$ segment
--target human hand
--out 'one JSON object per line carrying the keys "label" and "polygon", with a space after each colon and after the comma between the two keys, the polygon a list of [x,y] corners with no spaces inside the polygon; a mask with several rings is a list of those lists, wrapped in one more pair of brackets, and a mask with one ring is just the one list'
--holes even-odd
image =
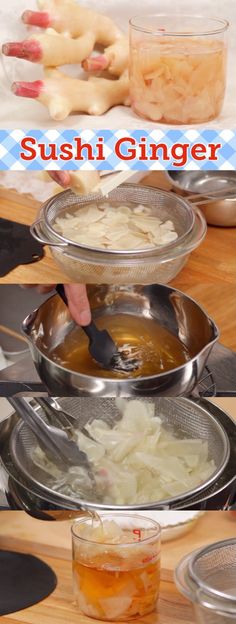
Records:
{"label": "human hand", "polygon": [[48,173],[54,182],[55,182],[64,188],[66,188],[70,187],[71,183],[71,179],[70,172],[62,171],[48,171]]}
{"label": "human hand", "polygon": [[[84,326],[88,325],[91,321],[91,312],[89,303],[85,284],[64,284],[65,291],[68,302],[68,307],[71,315],[74,321],[79,325]],[[44,285],[39,285],[33,284],[31,285],[23,285],[23,288],[34,288],[41,294],[46,294],[52,291],[56,286],[56,284]]]}

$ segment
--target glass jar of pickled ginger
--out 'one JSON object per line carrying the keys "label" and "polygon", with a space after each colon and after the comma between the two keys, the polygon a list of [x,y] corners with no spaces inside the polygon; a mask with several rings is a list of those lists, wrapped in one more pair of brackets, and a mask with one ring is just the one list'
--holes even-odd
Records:
{"label": "glass jar of pickled ginger", "polygon": [[196,16],[176,15],[171,16],[163,15],[136,16],[130,20],[130,84],[132,109],[138,115],[151,121],[168,124],[197,124],[209,122],[220,115],[223,105],[226,87],[227,57],[227,35],[229,24],[226,20]]}

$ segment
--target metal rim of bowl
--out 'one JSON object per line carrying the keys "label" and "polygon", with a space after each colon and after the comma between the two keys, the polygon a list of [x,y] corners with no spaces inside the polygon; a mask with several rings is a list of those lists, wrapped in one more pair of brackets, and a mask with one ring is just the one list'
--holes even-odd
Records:
{"label": "metal rim of bowl", "polygon": [[[172,172],[167,171],[165,172],[167,180],[171,183],[172,187],[177,189],[178,190],[183,192],[186,193],[186,198],[190,195],[197,195],[198,193],[196,190],[192,191],[194,190],[187,189],[181,185],[178,181],[172,178],[171,173]],[[213,196],[212,194],[212,198],[219,202],[221,202],[236,201],[236,189],[235,191],[235,195],[231,195],[227,197],[221,197]],[[207,206],[207,191],[205,194],[200,191],[199,192],[199,196],[201,196],[206,197],[206,204]],[[191,205],[197,206],[197,202]],[[235,179],[235,188],[236,186],[236,177]],[[201,211],[204,206],[205,205],[201,206]],[[204,175],[204,170],[202,173],[203,177]]]}
{"label": "metal rim of bowl", "polygon": [[[210,486],[214,484],[221,475],[226,467],[230,457],[230,444],[228,436],[223,426],[205,407],[202,407],[206,412],[210,420],[214,421],[214,424],[217,428],[221,437],[225,452],[220,465],[205,482],[200,484],[191,490],[186,491],[174,497],[158,501],[146,502],[139,504],[134,504],[129,506],[129,511],[143,509],[147,506],[151,509],[157,506],[164,507],[170,506],[177,501],[182,501],[189,497],[204,491]],[[53,490],[35,479],[32,479],[32,483],[41,490],[46,492],[49,498],[52,494],[58,498],[69,503],[73,500],[73,504],[77,504],[81,507],[85,507],[93,509],[122,511],[127,510],[127,505],[119,505],[90,502],[84,499],[74,497],[62,494],[58,491]],[[23,474],[27,481],[29,481],[29,474],[24,470],[16,452],[15,453],[18,437],[21,433],[21,429],[26,426],[24,422],[20,421],[13,429],[10,438],[9,448],[12,459],[21,474]],[[185,398],[186,403],[191,400],[186,398]]]}
{"label": "metal rim of bowl", "polygon": [[[125,190],[140,190],[145,189],[165,197],[171,198],[171,201],[178,199],[179,203],[185,208],[191,218],[191,223],[186,232],[175,240],[166,245],[154,246],[148,249],[126,250],[117,250],[92,247],[90,246],[81,244],[66,238],[61,234],[55,231],[49,222],[47,216],[48,211],[52,206],[56,199],[71,195],[74,199],[75,195],[71,190],[63,191],[47,201],[41,208],[41,209],[46,230],[54,237],[71,247],[75,247],[82,250],[89,251],[94,253],[98,252],[103,253],[109,257],[109,255],[122,256],[139,255],[146,255],[155,252],[159,253],[166,252],[182,245],[183,243],[193,230],[195,224],[196,218],[195,210],[191,204],[187,199],[178,196],[166,191],[159,190],[155,187],[149,186],[144,186],[140,187],[139,185],[130,183],[131,184],[123,184],[118,188]],[[101,195],[95,194],[88,194],[84,202],[81,201],[81,208],[95,201],[107,201]],[[107,199],[109,202],[109,194]],[[127,202],[132,201],[128,199]]]}

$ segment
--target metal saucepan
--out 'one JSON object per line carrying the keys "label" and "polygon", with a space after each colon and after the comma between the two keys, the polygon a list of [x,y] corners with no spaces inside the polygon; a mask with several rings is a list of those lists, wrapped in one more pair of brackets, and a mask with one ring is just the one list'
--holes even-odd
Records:
{"label": "metal saucepan", "polygon": [[152,376],[121,379],[113,379],[91,376],[68,370],[53,360],[51,354],[56,345],[61,344],[74,327],[68,310],[57,295],[53,296],[35,311],[27,317],[23,323],[23,330],[28,339],[32,356],[37,370],[41,379],[48,389],[50,393],[59,396],[121,396],[125,397],[134,396],[188,396],[200,380],[209,355],[213,346],[219,337],[219,332],[214,322],[196,302],[178,290],[164,285],[115,287],[106,285],[90,287],[88,291],[94,319],[106,315],[112,315],[122,313],[153,319],[182,341],[192,354],[191,359],[177,368]]}
{"label": "metal saucepan", "polygon": [[[173,190],[182,195],[187,197],[193,194],[203,195],[209,193],[216,192],[216,197],[214,202],[211,200],[208,205],[207,198],[205,203],[202,203],[202,197],[200,207],[204,214],[208,223],[214,225],[227,227],[236,226],[236,171],[210,171],[202,172],[170,171],[166,173]],[[226,196],[217,199],[217,193],[224,192]],[[230,192],[230,197],[227,198],[227,192]],[[235,196],[232,194],[235,190]],[[197,200],[194,201],[197,205]]]}

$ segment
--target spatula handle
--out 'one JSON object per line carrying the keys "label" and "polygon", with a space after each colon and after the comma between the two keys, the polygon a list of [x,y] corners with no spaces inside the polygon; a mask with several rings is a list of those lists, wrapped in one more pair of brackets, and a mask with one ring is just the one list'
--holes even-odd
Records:
{"label": "spatula handle", "polygon": [[57,293],[65,304],[67,307],[68,305],[68,300],[65,292],[64,285],[62,284],[57,284],[56,289],[56,291]]}
{"label": "spatula handle", "polygon": [[[91,321],[89,325],[85,326],[81,326],[81,328],[85,333],[91,342],[92,341],[96,338],[97,332],[99,331],[93,321]],[[56,289],[56,291],[65,304],[67,307],[68,305],[68,301],[63,284],[57,284]]]}
{"label": "spatula handle", "polygon": [[82,328],[85,333],[89,339],[90,342],[93,342],[96,338],[98,334],[99,330],[98,329],[93,321],[91,321],[89,325],[85,326],[82,326]]}

